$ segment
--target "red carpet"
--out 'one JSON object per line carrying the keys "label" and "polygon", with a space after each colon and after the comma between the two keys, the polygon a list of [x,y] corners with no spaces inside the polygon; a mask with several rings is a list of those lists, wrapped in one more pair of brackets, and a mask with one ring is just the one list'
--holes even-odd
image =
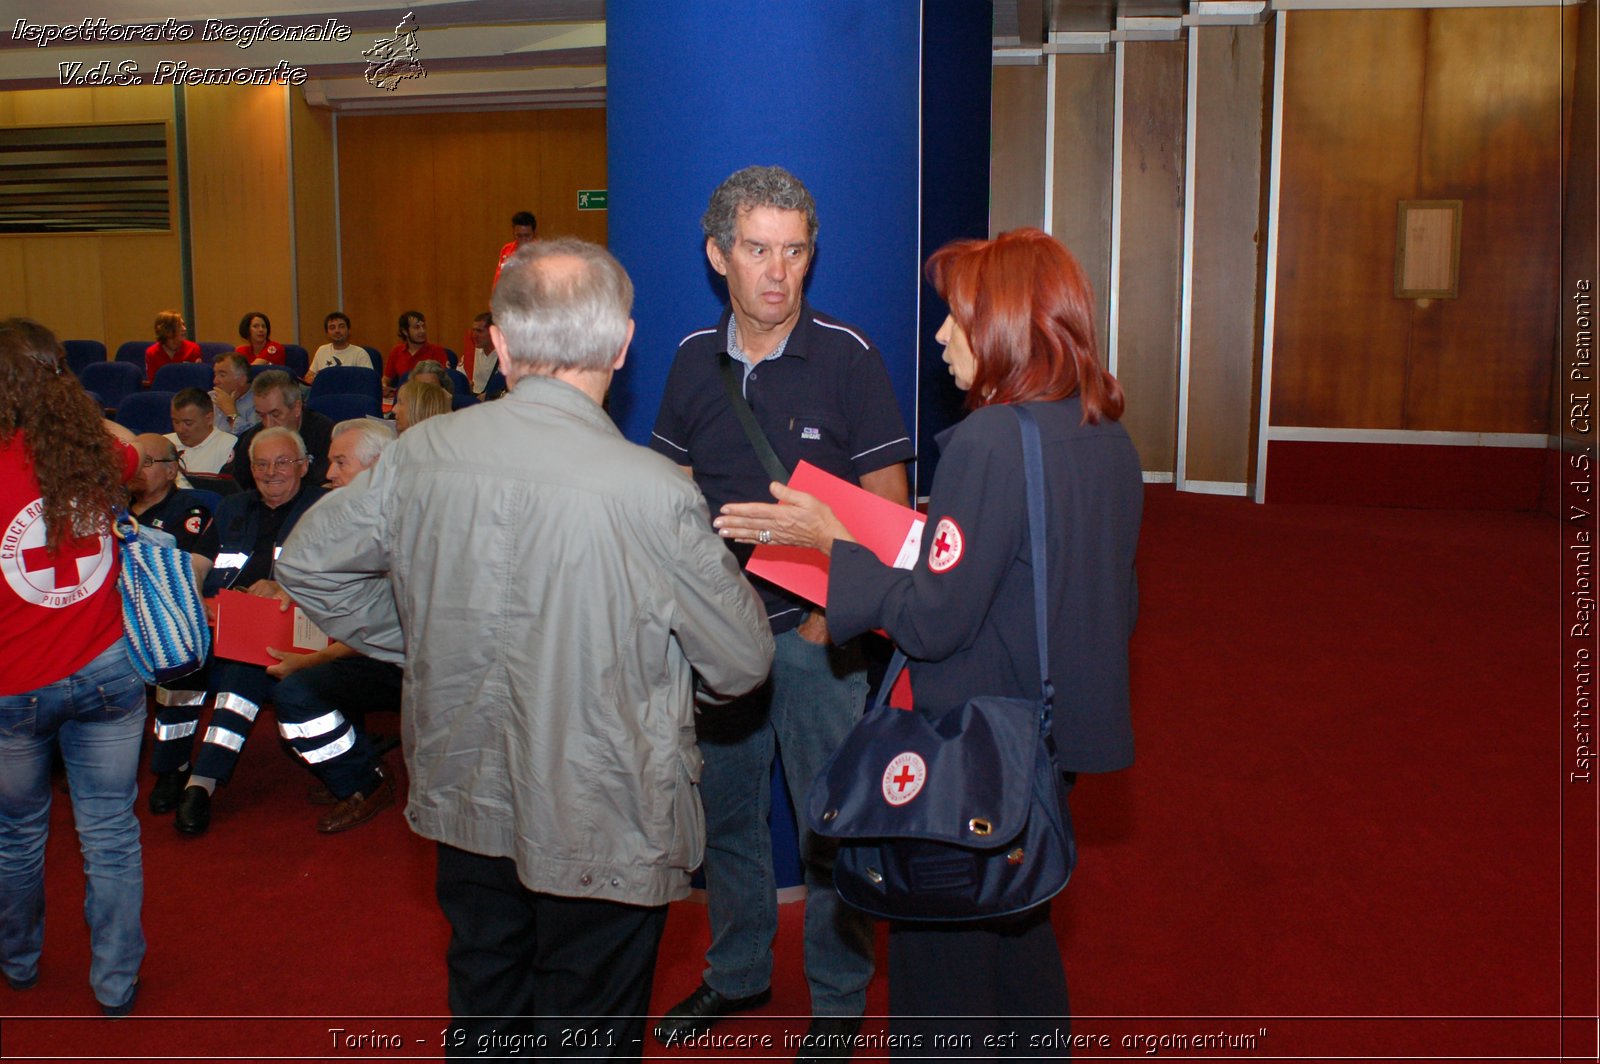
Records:
{"label": "red carpet", "polygon": [[[1081,842],[1080,868],[1055,908],[1080,1037],[1106,1038],[1079,1056],[1251,1058],[1549,1058],[1558,1053],[1561,745],[1557,522],[1546,514],[1266,506],[1151,487],[1139,562],[1142,602],[1133,662],[1138,763],[1128,773],[1081,779],[1072,804]],[[409,833],[397,809],[344,836],[317,836],[304,771],[278,752],[270,721],[261,721],[232,786],[220,791],[209,836],[179,839],[166,818],[145,818],[147,960],[137,1014],[125,1021],[17,1018],[90,1015],[81,873],[65,800],[55,807],[47,875],[52,888],[41,984],[25,994],[0,988],[5,1057],[193,1059],[395,1059],[436,1055],[445,999],[445,925],[432,899],[432,847]],[[784,906],[773,1003],[718,1032],[800,1032],[808,1005],[798,957],[799,905]],[[690,991],[699,979],[707,930],[703,905],[674,906],[656,975],[656,1011]],[[334,1048],[330,1030],[404,1037],[404,1048]],[[717,1054],[719,1059],[793,1056],[777,1049]],[[887,990],[881,972],[868,999],[881,1014]]]}

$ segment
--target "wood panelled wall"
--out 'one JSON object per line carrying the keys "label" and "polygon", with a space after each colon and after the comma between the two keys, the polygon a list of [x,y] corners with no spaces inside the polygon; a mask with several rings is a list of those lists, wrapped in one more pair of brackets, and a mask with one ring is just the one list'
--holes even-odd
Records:
{"label": "wood panelled wall", "polygon": [[992,94],[990,235],[1024,226],[1043,226],[1044,215],[1046,138],[1045,132],[1047,72],[1044,66],[1004,66],[994,68]]}
{"label": "wood panelled wall", "polygon": [[538,215],[540,237],[573,236],[605,243],[606,213],[576,210],[577,190],[606,188],[605,115],[599,108],[458,114],[341,117],[337,125],[344,308],[353,320],[356,341],[386,350],[396,342],[396,321],[403,310],[416,309],[427,315],[430,339],[459,352],[473,315],[487,310],[498,250],[510,237],[510,215],[525,208]]}
{"label": "wood panelled wall", "polygon": [[1139,449],[1144,469],[1166,473],[1175,470],[1182,271],[1186,124],[1185,119],[1187,47],[1184,41],[1138,43],[1125,46],[1123,59],[1122,188],[1116,374],[1126,393],[1124,424]]}
{"label": "wood panelled wall", "polygon": [[[49,326],[62,338],[100,339],[113,349],[124,340],[153,339],[153,319],[159,309],[182,306],[182,290],[179,240],[176,230],[176,184],[171,199],[175,229],[164,233],[67,234],[51,236],[0,235],[0,316],[29,316]],[[173,90],[151,86],[35,90],[0,93],[0,127],[153,121],[173,122]],[[174,166],[174,152],[169,149],[169,173]]]}
{"label": "wood panelled wall", "polygon": [[292,224],[290,205],[288,93],[282,86],[197,86],[186,88],[194,319],[188,325],[196,340],[243,342],[237,333],[241,316],[254,310],[266,314],[273,326],[272,337],[279,342],[299,342],[294,302]]}
{"label": "wood panelled wall", "polygon": [[[1516,433],[1546,432],[1560,297],[1563,89],[1571,80],[1573,56],[1561,44],[1576,30],[1576,8],[1294,12],[1287,20],[1278,292],[1271,416],[1273,425]],[[1462,199],[1459,299],[1399,300],[1393,294],[1397,206],[1400,199]]]}
{"label": "wood panelled wall", "polygon": [[330,111],[308,106],[299,92],[290,95],[293,219],[296,259],[295,288],[298,305],[298,341],[312,353],[326,340],[322,320],[338,303],[338,227],[335,178],[336,162],[333,135],[334,118]]}
{"label": "wood panelled wall", "polygon": [[1095,300],[1098,353],[1104,362],[1107,350],[1110,286],[1113,171],[1103,164],[1113,153],[1116,76],[1116,58],[1110,53],[1091,55],[1062,55],[1056,61],[1056,128],[1051,187],[1053,233],[1075,254],[1090,280]]}
{"label": "wood panelled wall", "polygon": [[1178,480],[1205,482],[1209,490],[1240,491],[1254,479],[1264,301],[1265,247],[1273,26],[1197,27],[1190,56],[1196,72],[1192,188],[1192,266],[1189,281],[1189,328],[1186,403],[1182,413]]}

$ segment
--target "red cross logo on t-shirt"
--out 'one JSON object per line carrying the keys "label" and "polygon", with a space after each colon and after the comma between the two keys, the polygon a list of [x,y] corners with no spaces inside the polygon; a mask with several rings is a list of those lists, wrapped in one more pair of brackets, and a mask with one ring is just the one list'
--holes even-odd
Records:
{"label": "red cross logo on t-shirt", "polygon": [[116,557],[109,535],[64,535],[55,551],[48,549],[43,499],[36,499],[19,510],[0,528],[0,595],[8,589],[24,603],[53,610],[67,607],[97,593],[112,576]]}
{"label": "red cross logo on t-shirt", "polygon": [[943,573],[954,567],[960,561],[964,547],[964,537],[961,530],[954,520],[945,516],[938,522],[928,557],[928,568],[935,573]]}
{"label": "red cross logo on t-shirt", "polygon": [[44,547],[25,548],[21,554],[24,571],[32,573],[54,568],[54,585],[57,590],[73,587],[81,582],[79,559],[97,557],[102,549],[99,537],[74,537],[63,539],[54,556]]}

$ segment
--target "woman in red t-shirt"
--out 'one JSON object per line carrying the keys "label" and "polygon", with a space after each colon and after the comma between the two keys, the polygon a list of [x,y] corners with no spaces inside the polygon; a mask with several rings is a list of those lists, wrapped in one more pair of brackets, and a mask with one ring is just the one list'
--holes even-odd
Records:
{"label": "woman in red t-shirt", "polygon": [[267,316],[260,312],[247,312],[240,321],[238,333],[246,342],[235,349],[237,353],[244,356],[253,364],[267,363],[278,366],[285,365],[285,350],[281,345],[270,339],[271,324]]}
{"label": "woman in red t-shirt", "polygon": [[90,985],[107,1015],[124,1015],[133,1007],[145,945],[140,919],[143,883],[138,824],[133,810],[145,708],[145,688],[132,668],[123,636],[116,543],[110,534],[111,513],[127,499],[125,484],[140,464],[137,450],[113,440],[88,394],[62,368],[63,356],[52,332],[35,322],[16,318],[0,321],[0,640],[7,650],[0,657],[0,898],[0,970],[13,990],[27,990],[38,980],[44,916],[43,862],[52,796],[49,765],[59,747],[66,769],[87,877],[85,914],[91,930]]}
{"label": "woman in red t-shirt", "polygon": [[146,372],[145,379],[147,384],[153,381],[157,372],[162,366],[173,363],[186,362],[202,362],[202,351],[197,343],[187,339],[186,324],[181,313],[167,309],[156,316],[154,324],[156,342],[145,350]]}

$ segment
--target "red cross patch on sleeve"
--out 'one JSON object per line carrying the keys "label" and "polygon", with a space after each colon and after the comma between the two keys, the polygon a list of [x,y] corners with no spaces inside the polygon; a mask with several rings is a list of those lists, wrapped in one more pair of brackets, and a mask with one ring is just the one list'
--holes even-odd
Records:
{"label": "red cross patch on sleeve", "polygon": [[188,532],[192,534],[197,534],[201,531],[202,519],[200,515],[196,514],[190,514],[185,521],[185,527]]}
{"label": "red cross patch on sleeve", "polygon": [[954,520],[945,516],[939,521],[931,542],[928,558],[928,567],[931,572],[942,573],[952,569],[961,559],[964,547],[964,538],[961,530]]}

